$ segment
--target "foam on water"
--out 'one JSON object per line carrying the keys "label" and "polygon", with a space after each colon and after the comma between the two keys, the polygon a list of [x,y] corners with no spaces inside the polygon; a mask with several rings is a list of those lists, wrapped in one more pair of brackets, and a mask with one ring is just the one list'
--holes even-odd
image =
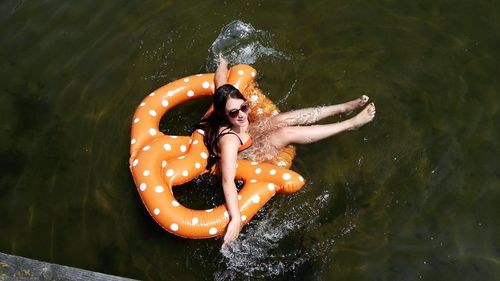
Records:
{"label": "foam on water", "polygon": [[282,59],[289,59],[287,56],[271,47],[272,43],[271,36],[268,32],[261,30],[255,29],[251,24],[245,23],[239,20],[236,20],[223,27],[220,33],[209,49],[209,54],[207,61],[206,68],[209,70],[215,70],[218,63],[219,54],[227,59],[232,64],[254,64],[260,57],[270,57]]}
{"label": "foam on water", "polygon": [[[289,196],[281,202],[279,206],[273,205],[264,209],[262,219],[258,219],[251,222],[235,243],[221,250],[223,261],[215,275],[215,280],[239,280],[242,276],[263,278],[281,275],[288,272],[294,272],[301,266],[315,258],[326,256],[333,246],[335,240],[350,232],[355,227],[352,222],[336,233],[332,233],[327,237],[318,241],[311,240],[311,244],[302,242],[303,233],[312,232],[321,227],[320,214],[330,204],[333,196],[327,188],[314,198],[307,200],[303,193],[295,196]],[[290,247],[289,243],[293,243],[295,247]]]}

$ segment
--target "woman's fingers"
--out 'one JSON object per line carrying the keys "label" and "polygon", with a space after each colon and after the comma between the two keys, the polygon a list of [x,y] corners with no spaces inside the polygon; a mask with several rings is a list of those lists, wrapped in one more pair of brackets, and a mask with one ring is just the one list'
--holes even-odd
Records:
{"label": "woman's fingers", "polygon": [[222,247],[224,247],[232,242],[238,238],[240,230],[240,228],[237,224],[231,223],[228,226],[226,233],[223,240],[223,244]]}
{"label": "woman's fingers", "polygon": [[219,64],[223,64],[227,65],[228,63],[228,62],[222,55],[222,53],[219,53]]}
{"label": "woman's fingers", "polygon": [[225,237],[224,235],[224,240],[222,245],[222,249],[223,248],[227,245],[234,241],[237,237],[233,236],[235,235],[231,235],[228,233],[226,233]]}

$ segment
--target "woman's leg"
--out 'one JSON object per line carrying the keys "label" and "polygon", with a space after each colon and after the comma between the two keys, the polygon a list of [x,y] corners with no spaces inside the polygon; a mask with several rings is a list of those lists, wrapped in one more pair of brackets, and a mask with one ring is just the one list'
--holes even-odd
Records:
{"label": "woman's leg", "polygon": [[315,123],[327,117],[332,116],[337,114],[348,113],[352,111],[365,105],[370,97],[364,95],[359,98],[345,103],[335,105],[307,108],[281,113],[271,118],[271,122],[277,125],[282,124],[286,124],[286,126],[307,125]]}
{"label": "woman's leg", "polygon": [[354,130],[373,120],[375,113],[375,106],[372,102],[353,118],[337,123],[323,125],[303,126],[289,126],[278,129],[272,132],[270,136],[270,140],[273,145],[280,148],[290,144],[305,144],[315,142],[342,132],[348,130]]}

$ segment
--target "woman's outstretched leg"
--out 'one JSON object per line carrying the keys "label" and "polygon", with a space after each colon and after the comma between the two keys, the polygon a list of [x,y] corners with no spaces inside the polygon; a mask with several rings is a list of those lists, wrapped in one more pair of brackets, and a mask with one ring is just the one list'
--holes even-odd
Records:
{"label": "woman's outstretched leg", "polygon": [[270,140],[273,145],[280,148],[290,144],[306,144],[318,141],[348,130],[354,130],[373,120],[375,113],[375,105],[372,103],[367,106],[362,111],[352,118],[338,123],[322,125],[304,126],[296,126],[284,127],[272,132],[270,136]]}
{"label": "woman's outstretched leg", "polygon": [[345,103],[335,105],[307,108],[281,113],[271,118],[272,123],[278,125],[284,124],[287,126],[306,125],[313,124],[327,117],[332,116],[337,114],[348,113],[352,111],[365,105],[369,98],[365,94],[359,98]]}

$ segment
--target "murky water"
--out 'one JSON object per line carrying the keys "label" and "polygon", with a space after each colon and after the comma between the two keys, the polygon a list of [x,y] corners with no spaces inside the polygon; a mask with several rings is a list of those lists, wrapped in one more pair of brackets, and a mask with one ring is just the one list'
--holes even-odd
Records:
{"label": "murky water", "polygon": [[[107,1],[103,3],[83,1],[3,1],[0,5],[0,72],[2,79],[0,98],[0,215],[0,251],[46,261],[139,279],[162,280],[492,280],[500,277],[500,215],[499,119],[500,1],[393,1],[377,2],[355,1],[243,1]],[[200,72],[213,71],[215,56],[222,51],[232,62],[251,63],[259,72],[258,81],[265,93],[285,110],[349,100],[366,93],[377,104],[377,119],[365,128],[300,148],[293,168],[308,179],[307,186],[297,194],[274,197],[243,231],[236,245],[220,253],[221,240],[187,240],[167,234],[150,218],[140,200],[127,166],[131,117],[140,100],[152,90],[175,79]],[[178,107],[163,118],[161,130],[186,135],[209,105],[205,99]],[[191,206],[205,206],[222,202],[214,179],[200,179],[176,191],[180,201]]]}

